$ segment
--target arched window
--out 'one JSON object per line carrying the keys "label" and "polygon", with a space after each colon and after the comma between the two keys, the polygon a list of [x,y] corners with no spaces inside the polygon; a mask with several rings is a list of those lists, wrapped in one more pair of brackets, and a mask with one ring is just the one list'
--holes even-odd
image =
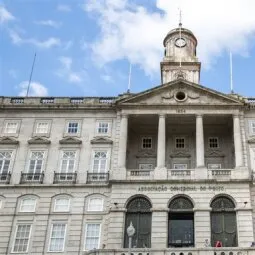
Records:
{"label": "arched window", "polygon": [[28,197],[30,196],[23,198],[20,203],[20,212],[35,212],[36,204],[36,199],[37,201],[36,197]]}
{"label": "arched window", "polygon": [[190,247],[194,246],[194,220],[193,205],[191,201],[187,198],[185,197],[178,197],[173,199],[170,203],[169,207],[168,240],[168,246],[171,247]]}
{"label": "arched window", "polygon": [[213,247],[216,245],[217,241],[221,242],[222,246],[225,247],[236,247],[237,245],[237,233],[236,220],[235,205],[232,200],[226,197],[222,196],[214,199],[211,204],[212,211],[211,214],[211,243]]}
{"label": "arched window", "polygon": [[132,222],[133,225],[135,229],[135,233],[132,239],[132,247],[141,248],[151,247],[151,210],[150,212],[151,207],[152,207],[150,202],[146,198],[142,197],[136,197],[129,202],[127,206],[125,229],[124,228],[125,234],[124,247],[128,247],[129,237],[128,239],[127,231],[126,231],[131,222]]}

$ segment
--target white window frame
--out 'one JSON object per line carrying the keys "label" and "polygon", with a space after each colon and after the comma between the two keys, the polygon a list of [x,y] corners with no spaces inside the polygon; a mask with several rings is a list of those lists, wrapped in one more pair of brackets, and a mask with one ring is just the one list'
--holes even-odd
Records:
{"label": "white window frame", "polygon": [[[104,205],[104,199],[101,197],[91,197],[90,199],[89,197],[87,211],[92,212],[98,212],[103,211]],[[96,203],[96,205],[92,205],[92,201],[95,200],[100,200],[101,202],[101,204],[97,205]],[[96,207],[98,206],[99,208],[100,209],[96,209],[92,207],[94,206]]]}
{"label": "white window frame", "polygon": [[[179,137],[175,137],[175,149],[180,150],[182,150],[186,148],[186,138],[182,136],[177,136]],[[177,139],[183,139],[184,141],[184,147],[177,147]]]}
{"label": "white window frame", "polygon": [[[221,164],[219,163],[208,163],[207,166],[208,169],[213,170],[217,170],[222,169],[221,166]],[[216,166],[218,167],[213,167]]]}
{"label": "white window frame", "polygon": [[[91,173],[107,173],[109,168],[109,161],[110,155],[109,155],[110,153],[108,149],[96,149],[92,151],[92,160],[91,169]],[[101,162],[100,160],[99,166],[96,172],[94,169],[95,163],[95,157],[96,153],[103,153],[101,152],[106,153],[106,159],[105,157],[106,162],[105,163],[105,167],[104,171],[102,171],[100,170],[101,166]]]}
{"label": "white window frame", "polygon": [[[141,139],[141,149],[144,150],[152,150],[153,148],[153,138],[150,136],[143,136]],[[150,141],[151,146],[149,147],[144,147],[144,143],[145,145],[144,140],[146,139],[150,139],[151,143]]]}
{"label": "white window frame", "polygon": [[[9,136],[17,136],[19,132],[20,124],[21,121],[19,120],[5,120],[4,123],[3,134]],[[13,132],[8,131],[7,133],[7,129],[9,124],[16,124],[16,130],[15,128],[14,132]]]}
{"label": "white window frame", "polygon": [[[153,170],[155,168],[153,164],[151,163],[139,163],[139,170]],[[145,166],[150,166],[148,167],[143,167]]]}
{"label": "white window frame", "polygon": [[[19,212],[35,212],[36,209],[37,199],[33,197],[25,197],[21,199],[20,203]],[[32,203],[31,203],[27,205],[28,207],[33,206],[32,209],[26,209],[24,208],[25,204],[24,206],[24,201],[28,201],[26,200],[34,201],[33,205]]]}
{"label": "white window frame", "polygon": [[249,123],[250,134],[253,135],[255,135],[255,120],[250,120]]}
{"label": "white window frame", "polygon": [[[78,154],[78,150],[74,149],[65,149],[60,152],[60,158],[61,156],[60,160],[59,169],[59,173],[74,173],[76,169]],[[64,158],[64,154],[67,153],[74,153],[74,158]],[[70,160],[74,160],[73,167],[72,171],[69,171],[70,161]],[[63,161],[66,160],[67,162],[67,166],[65,170],[64,172],[62,168],[63,166]]]}
{"label": "white window frame", "polygon": [[[12,248],[12,253],[27,253],[29,248],[30,238],[31,240],[32,224],[30,223],[17,223],[16,227],[15,232]],[[15,246],[15,242],[17,238],[17,235],[19,226],[23,226],[25,225],[30,226],[29,233],[28,239],[27,237],[25,240],[29,240],[27,242],[27,246],[25,251],[16,251],[14,250]],[[24,240],[24,238],[22,239]]]}
{"label": "white window frame", "polygon": [[[173,169],[176,170],[187,170],[188,169],[188,165],[185,163],[174,163],[173,165]],[[183,166],[185,167],[180,167]]]}
{"label": "white window frame", "polygon": [[[97,135],[109,135],[110,133],[110,122],[106,121],[98,121],[96,127],[96,131]],[[106,130],[106,132],[102,132],[105,128]],[[107,127],[105,126],[102,125],[107,125]]]}
{"label": "white window frame", "polygon": [[[29,155],[27,167],[27,172],[25,173],[34,174],[38,174],[43,172],[46,159],[46,157],[47,151],[45,150],[31,150],[29,153]],[[38,172],[36,171],[36,167],[38,163],[37,162],[34,166],[33,171],[30,171],[31,160],[35,160],[36,162],[41,159],[33,159],[32,157],[33,153],[43,153],[41,168],[40,172]]]}
{"label": "white window frame", "polygon": [[[57,197],[56,199],[55,197],[54,206],[54,212],[69,212],[70,210],[70,205],[71,201],[70,197]],[[57,210],[57,206],[60,206],[58,205],[57,205],[57,201],[61,201],[59,200],[68,200],[68,203],[67,208],[62,210],[58,209]]]}
{"label": "white window frame", "polygon": [[[208,138],[208,148],[213,149],[218,149],[220,147],[219,144],[219,137],[213,136],[209,137]],[[212,139],[216,139],[217,141],[217,147],[211,147],[210,139],[211,140]]]}
{"label": "white window frame", "polygon": [[[48,252],[64,252],[65,248],[66,235],[67,229],[67,223],[63,222],[53,222],[51,225],[51,230],[50,235],[48,248]],[[56,239],[60,239],[60,237],[53,237],[52,235],[53,233],[53,229],[54,225],[63,225],[65,226],[64,233],[64,237],[61,237],[62,240],[63,238],[63,242],[62,249],[60,250],[51,250],[51,243],[53,238]]]}
{"label": "white window frame", "polygon": [[99,225],[99,232],[98,237],[95,238],[98,238],[98,242],[97,247],[93,247],[97,249],[100,247],[101,235],[101,228],[102,224],[99,222],[86,222],[85,228],[84,243],[84,251],[88,250],[87,248],[86,250],[87,238],[88,238],[87,235],[88,225],[93,225],[91,224]]}
{"label": "white window frame", "polygon": [[10,158],[4,157],[3,156],[2,162],[4,162],[1,166],[0,164],[0,174],[3,174],[4,165],[5,165],[5,161],[8,160],[10,161],[8,167],[8,169],[6,173],[7,175],[9,171],[10,173],[11,165],[12,167],[12,162],[14,151],[12,150],[0,150],[0,153],[11,153],[11,154]]}
{"label": "white window frame", "polygon": [[[66,136],[80,136],[82,126],[81,128],[81,120],[73,119],[68,119],[67,121],[66,119],[65,133],[64,131],[65,135]],[[68,126],[70,125],[69,124],[73,123],[77,123],[77,132],[75,133],[69,132],[69,128],[72,128]]]}
{"label": "white window frame", "polygon": [[[49,132],[49,127],[50,125],[49,121],[36,121],[35,132],[36,134],[41,135],[48,134]],[[46,126],[41,126],[40,128],[40,125],[44,125]],[[43,131],[45,132],[42,132]]]}

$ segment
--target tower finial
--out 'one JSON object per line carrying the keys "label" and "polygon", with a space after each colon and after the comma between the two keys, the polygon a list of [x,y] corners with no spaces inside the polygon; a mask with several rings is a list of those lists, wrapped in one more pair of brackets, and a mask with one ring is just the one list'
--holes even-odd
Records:
{"label": "tower finial", "polygon": [[181,29],[182,25],[182,12],[180,8],[179,19],[179,26]]}

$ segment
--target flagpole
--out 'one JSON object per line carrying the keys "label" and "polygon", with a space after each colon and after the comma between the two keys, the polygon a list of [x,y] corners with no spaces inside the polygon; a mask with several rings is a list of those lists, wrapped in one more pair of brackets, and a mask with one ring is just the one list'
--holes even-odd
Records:
{"label": "flagpole", "polygon": [[34,57],[31,71],[28,85],[26,95],[26,97],[28,97],[30,86],[33,72],[36,56],[36,52],[34,56]]}
{"label": "flagpole", "polygon": [[[182,13],[180,8],[180,12],[179,16],[180,14],[179,23],[179,37],[181,40],[181,35],[182,21]],[[180,70],[182,66],[181,49],[181,46],[180,48]]]}
{"label": "flagpole", "polygon": [[131,75],[132,69],[132,65],[130,62],[129,70],[129,74],[128,87],[127,93],[131,92],[130,91],[131,83]]}
{"label": "flagpole", "polygon": [[233,68],[232,57],[232,53],[230,50],[229,54],[230,60],[230,81],[231,93],[233,94],[234,93],[233,88]]}

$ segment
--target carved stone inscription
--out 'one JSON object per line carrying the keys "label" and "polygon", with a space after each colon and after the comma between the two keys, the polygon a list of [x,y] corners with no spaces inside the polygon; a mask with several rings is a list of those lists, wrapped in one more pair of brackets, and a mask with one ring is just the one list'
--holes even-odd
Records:
{"label": "carved stone inscription", "polygon": [[226,187],[222,186],[212,186],[208,185],[194,186],[172,186],[162,185],[160,186],[142,186],[138,187],[138,191],[145,192],[151,191],[154,192],[158,192],[177,191],[184,192],[187,191],[224,191]]}

